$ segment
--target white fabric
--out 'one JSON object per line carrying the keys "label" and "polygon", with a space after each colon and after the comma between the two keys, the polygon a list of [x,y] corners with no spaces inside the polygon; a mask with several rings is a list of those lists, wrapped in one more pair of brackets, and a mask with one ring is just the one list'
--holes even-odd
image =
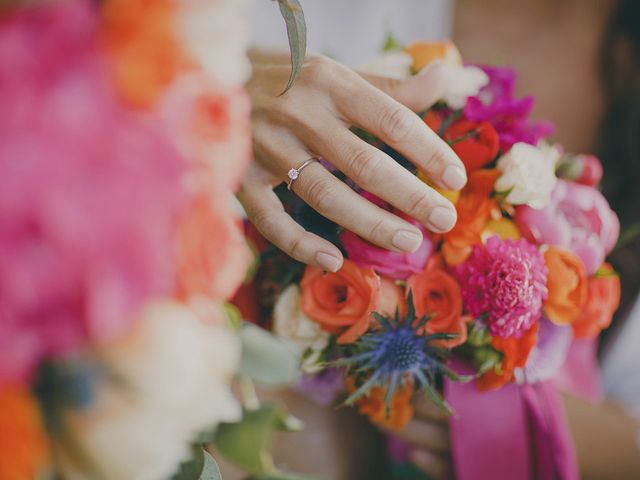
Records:
{"label": "white fabric", "polygon": [[626,406],[630,412],[640,419],[640,298],[636,303],[629,317],[621,327],[619,331],[615,332],[609,347],[605,350],[602,363],[602,379],[606,393]]}
{"label": "white fabric", "polygon": [[[451,35],[454,0],[300,0],[304,11],[307,25],[309,51],[325,54],[353,67],[368,63],[378,55],[388,32],[403,43],[419,39],[438,40],[447,38]],[[262,47],[287,47],[287,39],[285,26],[276,3],[271,0],[251,0],[251,19],[253,31],[253,44]]]}

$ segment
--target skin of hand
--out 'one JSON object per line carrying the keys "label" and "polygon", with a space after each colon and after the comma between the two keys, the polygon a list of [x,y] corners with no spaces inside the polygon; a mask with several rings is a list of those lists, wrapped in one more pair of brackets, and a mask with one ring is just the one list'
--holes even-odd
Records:
{"label": "skin of hand", "polygon": [[[430,130],[415,112],[423,111],[439,99],[443,90],[445,76],[440,65],[434,65],[405,81],[362,75],[324,56],[308,56],[295,84],[286,94],[280,95],[290,73],[289,59],[286,55],[252,52],[253,75],[247,86],[252,102],[252,124],[255,161],[245,174],[238,196],[249,218],[265,237],[295,259],[333,272],[342,267],[343,256],[336,246],[316,235],[306,231],[286,213],[272,188],[287,179],[287,172],[302,165],[310,157],[323,157],[360,187],[375,194],[435,232],[449,231],[456,223],[456,211],[451,203],[380,150],[358,138],[349,128],[355,126],[373,134],[397,150],[426,173],[436,185],[449,190],[460,190],[467,180],[464,166],[449,146]],[[422,233],[416,226],[374,205],[335,177],[318,162],[313,162],[303,170],[293,184],[293,191],[319,213],[376,245],[398,252],[414,252],[422,243]]]}
{"label": "skin of hand", "polygon": [[408,459],[421,471],[428,475],[429,480],[437,480],[450,478],[452,470],[451,450],[448,420],[448,416],[423,395],[417,395],[414,401],[414,417],[402,431],[389,433],[403,440],[411,446],[411,451]]}

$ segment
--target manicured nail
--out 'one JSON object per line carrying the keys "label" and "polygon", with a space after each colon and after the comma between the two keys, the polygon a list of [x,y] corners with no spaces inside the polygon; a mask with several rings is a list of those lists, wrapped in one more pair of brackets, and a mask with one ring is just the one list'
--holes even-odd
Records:
{"label": "manicured nail", "polygon": [[437,232],[445,232],[451,230],[455,224],[457,219],[456,209],[444,207],[435,207],[431,212],[428,220],[430,229],[431,229]]}
{"label": "manicured nail", "polygon": [[342,263],[342,259],[330,254],[322,252],[318,252],[315,258],[318,265],[325,270],[332,272],[338,271],[341,267]]}
{"label": "manicured nail", "polygon": [[452,190],[460,190],[464,187],[467,182],[467,176],[465,171],[462,167],[455,165],[449,165],[444,171],[442,177],[442,181],[446,187]]}
{"label": "manicured nail", "polygon": [[396,232],[392,239],[392,245],[396,248],[403,251],[412,253],[416,251],[420,246],[423,240],[423,238],[421,234],[412,231],[404,230]]}

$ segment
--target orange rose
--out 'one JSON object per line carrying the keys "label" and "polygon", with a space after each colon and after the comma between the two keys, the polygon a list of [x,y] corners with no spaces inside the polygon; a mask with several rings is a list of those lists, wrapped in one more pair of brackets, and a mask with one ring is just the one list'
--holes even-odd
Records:
{"label": "orange rose", "polygon": [[342,269],[335,273],[325,273],[317,267],[307,267],[301,283],[302,293],[302,309],[307,316],[321,325],[324,329],[333,333],[339,333],[338,343],[343,344],[352,343],[368,330],[371,320],[371,313],[378,309],[380,297],[381,281],[372,268],[361,268],[349,260],[345,260]]}
{"label": "orange rose", "polygon": [[177,294],[182,299],[200,295],[205,295],[215,300],[225,300],[230,298],[244,280],[253,256],[244,237],[239,221],[235,221],[230,212],[231,206],[226,206],[230,211],[216,210],[225,208],[223,199],[214,206],[209,196],[203,195],[194,199],[188,207],[179,223],[177,237],[178,246],[177,251]]}
{"label": "orange rose", "polygon": [[[373,387],[370,391],[368,395],[362,397],[356,401],[356,405],[360,414],[367,416],[371,422],[380,426],[397,431],[402,430],[413,417],[414,412],[412,404],[413,386],[406,384],[404,386],[397,388],[392,398],[389,411],[386,407],[386,389],[382,387]],[[352,378],[347,381],[347,390],[352,393],[355,389]]]}
{"label": "orange rose", "polygon": [[0,389],[0,478],[4,480],[16,480],[37,478],[42,473],[49,456],[48,441],[45,435],[39,405],[27,389],[19,386],[6,385]]}
{"label": "orange rose", "polygon": [[480,390],[497,389],[510,382],[513,378],[513,373],[516,368],[523,368],[526,364],[532,350],[537,343],[539,327],[539,323],[537,321],[532,327],[519,338],[510,337],[506,338],[494,337],[491,342],[491,346],[503,354],[502,362],[499,371],[491,370],[483,374],[478,380],[477,385]]}
{"label": "orange rose", "polygon": [[425,271],[410,277],[407,282],[407,290],[412,292],[416,313],[419,318],[426,315],[431,317],[425,328],[425,334],[444,333],[457,334],[456,338],[439,342],[444,347],[451,348],[460,345],[466,341],[467,334],[466,321],[462,314],[463,309],[460,288],[456,280],[442,268],[441,261],[438,257],[433,257],[427,264]]}
{"label": "orange rose", "polygon": [[406,47],[406,52],[413,58],[412,67],[413,71],[418,72],[434,61],[439,60],[443,60],[449,63],[460,65],[463,63],[461,54],[455,45],[451,41],[435,42],[418,41],[412,43]]}
{"label": "orange rose", "polygon": [[548,297],[544,305],[546,315],[554,324],[563,325],[571,324],[583,309],[587,301],[587,278],[584,264],[578,256],[564,249],[556,247],[550,247],[544,254],[545,264],[548,269],[547,283]]}
{"label": "orange rose", "polygon": [[572,324],[574,333],[577,338],[595,338],[601,331],[609,326],[620,302],[621,290],[620,280],[610,264],[604,264],[594,278],[589,278],[588,285],[588,299],[585,307]]}
{"label": "orange rose", "polygon": [[458,217],[456,225],[451,231],[444,235],[444,240],[442,251],[445,261],[450,265],[457,265],[465,261],[470,254],[474,245],[481,243],[482,239],[482,233],[490,217],[492,210],[497,207],[495,200],[491,198],[495,182],[501,172],[495,169],[483,169],[471,173],[467,184],[462,191],[456,205]]}

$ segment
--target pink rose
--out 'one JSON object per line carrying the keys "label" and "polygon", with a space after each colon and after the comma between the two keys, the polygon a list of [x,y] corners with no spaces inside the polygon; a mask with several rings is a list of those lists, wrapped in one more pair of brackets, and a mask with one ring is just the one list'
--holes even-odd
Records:
{"label": "pink rose", "polygon": [[618,238],[620,227],[618,219],[605,198],[599,191],[592,187],[559,179],[548,207],[538,210],[525,206],[518,207],[516,214],[516,221],[523,235],[530,240],[542,244],[563,246],[569,249],[582,259],[589,275],[593,274],[603,262],[607,254],[611,252]]}
{"label": "pink rose", "polygon": [[353,233],[345,230],[340,237],[348,258],[362,268],[371,267],[380,274],[399,280],[405,280],[413,274],[421,272],[434,251],[434,245],[424,229],[416,222],[394,208],[371,193],[362,191],[361,195],[377,205],[409,221],[420,228],[423,232],[424,238],[419,248],[414,253],[405,253],[390,251],[372,244]]}

